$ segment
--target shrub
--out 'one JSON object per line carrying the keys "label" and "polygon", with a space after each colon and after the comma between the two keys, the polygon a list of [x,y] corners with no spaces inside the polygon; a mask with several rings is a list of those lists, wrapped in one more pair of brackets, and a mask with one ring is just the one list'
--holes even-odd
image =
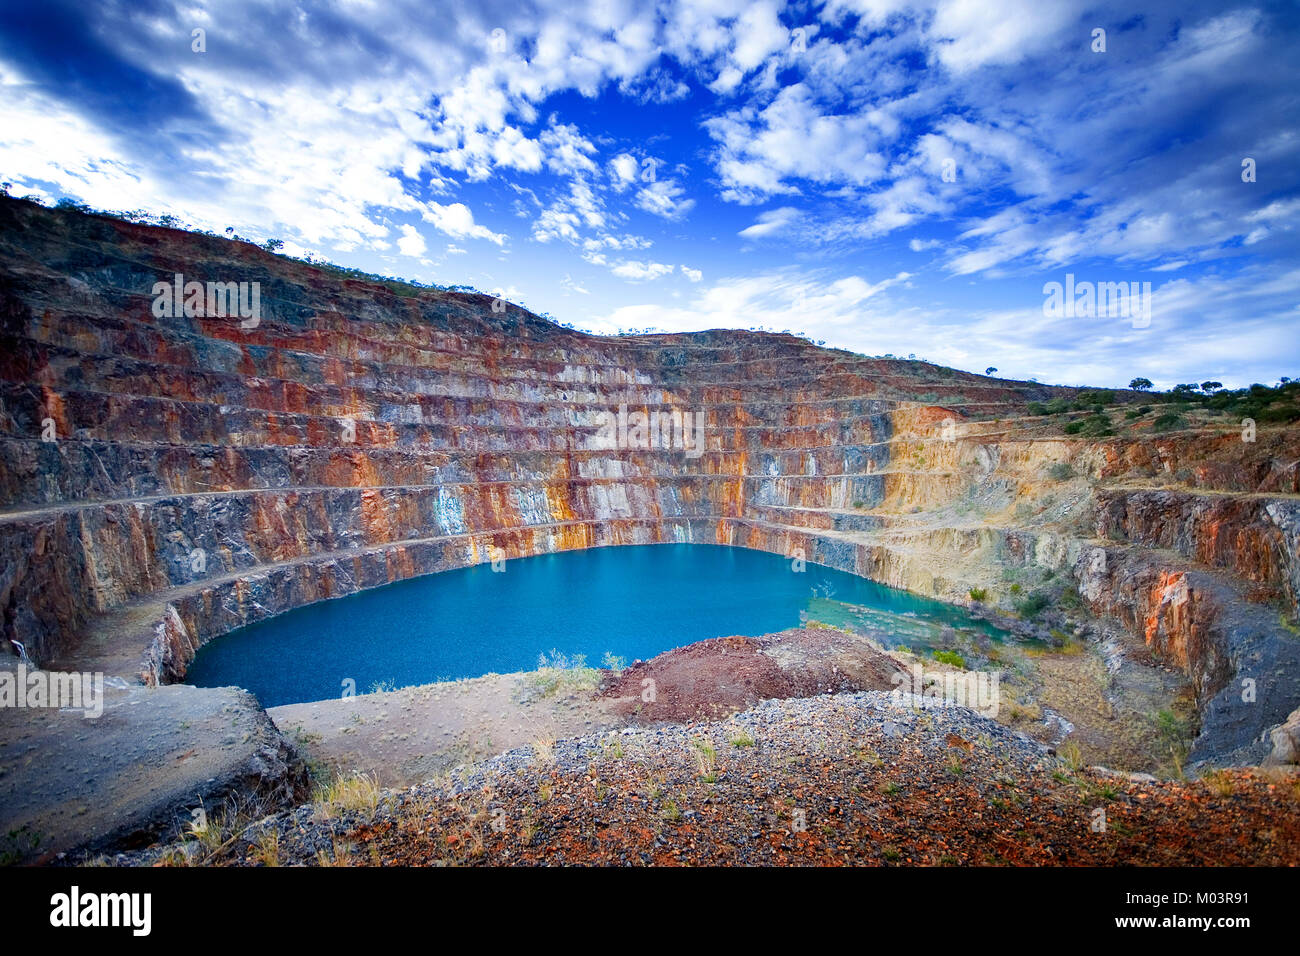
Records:
{"label": "shrub", "polygon": [[1034,617],[1051,603],[1048,595],[1042,592],[1036,592],[1015,603],[1016,611],[1023,617]]}
{"label": "shrub", "polygon": [[1104,414],[1098,413],[1082,420],[1080,431],[1081,436],[1093,438],[1109,436],[1114,434],[1109,417]]}
{"label": "shrub", "polygon": [[1035,401],[1028,403],[1027,408],[1028,414],[1034,416],[1040,416],[1048,414],[1047,407],[1044,403]]}
{"label": "shrub", "polygon": [[1074,477],[1074,472],[1070,464],[1066,462],[1056,462],[1049,466],[1047,470],[1048,475],[1052,480],[1059,481],[1065,481]]}
{"label": "shrub", "polygon": [[1186,421],[1182,416],[1175,412],[1164,412],[1155,419],[1152,426],[1154,431],[1161,432],[1182,428],[1186,426]]}
{"label": "shrub", "polygon": [[987,590],[983,588],[973,587],[968,592],[970,597],[973,601],[982,602],[987,598]]}
{"label": "shrub", "polygon": [[1060,603],[1063,608],[1072,610],[1082,608],[1084,603],[1077,589],[1072,586],[1067,586],[1062,593],[1060,597]]}
{"label": "shrub", "polygon": [[965,669],[965,661],[963,657],[954,651],[944,650],[934,650],[933,657],[937,662],[949,665],[956,668]]}
{"label": "shrub", "polygon": [[1058,397],[1051,400],[1044,407],[1047,414],[1059,414],[1070,410],[1071,404],[1067,399]]}
{"label": "shrub", "polygon": [[1098,390],[1088,389],[1077,393],[1076,406],[1105,405],[1114,404],[1116,396],[1114,390]]}

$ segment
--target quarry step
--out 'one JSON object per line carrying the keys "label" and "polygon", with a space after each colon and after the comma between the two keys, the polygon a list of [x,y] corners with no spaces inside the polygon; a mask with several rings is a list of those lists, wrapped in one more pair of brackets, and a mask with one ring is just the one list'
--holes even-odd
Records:
{"label": "quarry step", "polygon": [[[255,329],[232,331],[225,327],[213,326],[225,335],[211,335],[182,326],[140,321],[116,311],[87,309],[84,303],[74,315],[51,312],[50,319],[40,330],[50,345],[78,342],[79,325],[92,320],[102,340],[113,334],[114,354],[130,354],[134,346],[138,357],[148,359],[158,346],[190,346],[226,341],[244,346],[250,343],[268,352],[276,351],[316,361],[323,355],[346,361],[375,361],[366,352],[430,356],[430,362],[391,362],[387,364],[415,369],[438,366],[438,361],[472,355],[479,340],[455,335],[455,344],[421,346],[411,342],[393,343],[379,336],[389,328],[363,329],[356,320],[334,327],[328,340],[322,340],[317,331],[282,325],[270,318]],[[646,363],[664,372],[664,351],[695,352],[689,363],[697,374],[700,368],[724,368],[741,377],[719,381],[697,378],[705,387],[732,387],[749,385],[754,373],[781,364],[800,368],[802,373],[784,381],[820,380],[829,376],[870,376],[875,381],[890,382],[890,376],[879,374],[892,365],[889,361],[867,358],[827,360],[815,347],[802,356],[776,360],[770,357],[746,359],[712,358],[719,350],[688,343],[640,347],[627,338],[609,350],[621,352],[620,358],[604,362],[582,361],[583,366],[623,375],[626,371],[625,357],[643,354]],[[503,337],[485,339],[489,347],[476,354],[490,358],[499,372],[508,372],[513,366],[534,374],[540,361],[572,366],[572,358],[561,349],[539,355],[529,353],[527,340]],[[1015,387],[1044,389],[1031,383],[1007,383],[963,373],[931,377],[908,375],[908,383],[935,389],[968,389],[1007,394]],[[139,290],[100,284],[89,288],[150,299]],[[506,342],[523,354],[517,356],[501,351]],[[302,303],[285,301],[286,305],[301,309]],[[574,337],[591,340],[578,332]],[[266,296],[267,304],[278,301]]]}

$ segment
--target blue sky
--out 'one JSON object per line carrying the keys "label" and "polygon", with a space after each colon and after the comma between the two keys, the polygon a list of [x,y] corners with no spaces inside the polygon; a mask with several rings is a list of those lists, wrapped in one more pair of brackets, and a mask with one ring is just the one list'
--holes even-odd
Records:
{"label": "blue sky", "polygon": [[[746,328],[787,329],[866,354],[918,355],[947,365],[1066,384],[1122,385],[1139,374],[1162,386],[1214,378],[1231,386],[1300,376],[1300,43],[1300,13],[1294,3],[1083,3],[1072,0],[831,0],[827,3],[709,2],[254,2],[0,3],[0,175],[15,194],[172,214],[203,228],[285,240],[287,251],[428,282],[474,285],[588,330]],[[1069,274],[1079,281],[1151,283],[1150,319],[1045,316],[1043,286]]]}

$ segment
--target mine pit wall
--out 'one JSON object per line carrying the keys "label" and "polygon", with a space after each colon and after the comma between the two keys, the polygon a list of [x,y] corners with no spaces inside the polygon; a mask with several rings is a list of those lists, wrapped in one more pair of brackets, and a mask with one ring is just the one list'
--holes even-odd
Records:
{"label": "mine pit wall", "polygon": [[[593,547],[669,543],[719,544],[754,549],[823,565],[934,597],[955,599],[965,584],[937,577],[911,557],[885,547],[862,545],[736,517],[699,516],[569,522],[559,526],[470,533],[437,540],[404,543],[347,556],[325,554],[313,560],[253,569],[249,573],[197,589],[167,604],[152,631],[140,676],[149,684],[181,681],[198,648],[214,637],[294,608],[421,575],[486,563],[496,547],[507,559]],[[996,532],[981,535],[993,543]]]}
{"label": "mine pit wall", "polygon": [[[476,456],[480,481],[396,487],[306,487],[183,494],[55,508],[0,520],[0,608],[8,607],[10,633],[21,633],[34,660],[50,660],[75,650],[67,642],[91,616],[169,588],[195,585],[224,575],[251,574],[272,563],[325,558],[335,553],[397,546],[468,534],[493,534],[583,522],[589,525],[652,524],[668,519],[740,517],[750,501],[769,501],[783,506],[844,507],[855,501],[874,507],[884,495],[884,476],[819,474],[782,478],[728,473],[729,468],[748,468],[749,456],[712,454],[700,459],[648,454],[616,458],[602,457]],[[820,450],[799,456],[832,472],[857,467],[872,456],[884,461],[886,445]],[[80,458],[73,443],[51,443],[45,455],[59,454],[56,474]],[[304,448],[302,461],[334,466],[340,458]],[[544,480],[547,469],[612,477]],[[779,468],[782,451],[756,456],[760,467]],[[191,558],[196,549],[202,553],[202,566],[195,567]],[[405,452],[398,465],[416,465]],[[538,546],[530,544],[522,553],[535,553]]]}
{"label": "mine pit wall", "polygon": [[[13,438],[0,445],[7,462],[2,490],[10,506],[89,497],[159,495],[159,501],[100,502],[0,524],[0,607],[17,631],[32,636],[33,657],[49,657],[92,616],[168,588],[194,586],[167,604],[139,646],[148,648],[139,672],[149,683],[181,680],[198,647],[217,635],[298,606],[426,573],[482,563],[493,546],[513,557],[586,547],[677,541],[727,544],[794,556],[938,599],[964,603],[973,579],[935,571],[932,554],[960,555],[992,567],[1042,566],[1069,569],[1094,612],[1116,618],[1187,672],[1204,707],[1224,688],[1234,669],[1212,589],[1177,571],[1114,554],[1104,579],[1092,574],[1091,550],[1053,533],[991,527],[890,531],[890,542],[859,544],[816,532],[881,531],[882,517],[800,510],[874,508],[900,512],[949,504],[978,483],[997,478],[1029,486],[1051,462],[1068,461],[1081,474],[1097,474],[1115,457],[1104,444],[900,437],[891,445],[882,440],[899,428],[876,404],[860,405],[853,433],[868,441],[835,447],[845,427],[813,423],[826,447],[773,449],[774,433],[748,425],[709,429],[711,450],[702,457],[550,448],[550,437],[507,450],[499,446],[521,433],[489,430],[485,451],[428,447],[423,432],[412,444],[385,441],[357,447],[132,446],[101,439],[93,428],[83,441],[48,443]],[[1289,501],[1206,501],[1164,492],[1097,494],[1099,536],[1116,531],[1148,547],[1164,547],[1295,593],[1295,513]],[[210,562],[203,575],[192,573],[187,557],[197,546]],[[927,417],[909,409],[905,427],[934,429]],[[777,430],[781,444],[799,445],[810,437]]]}
{"label": "mine pit wall", "polygon": [[1269,755],[1268,729],[1285,722],[1300,700],[1300,641],[1281,626],[1275,605],[1247,602],[1242,590],[1215,573],[1169,566],[1158,552],[1146,553],[1127,548],[1105,548],[1106,560],[1098,563],[1091,547],[1080,554],[1072,567],[1082,594],[1095,612],[1119,620],[1165,659],[1179,666],[1191,681],[1202,725],[1188,762],[1257,764]]}
{"label": "mine pit wall", "polygon": [[[1067,442],[1046,450],[1041,443],[919,442],[894,445],[908,454],[920,451],[954,470],[946,475],[893,473],[886,443],[796,452],[712,453],[695,460],[661,454],[565,458],[564,468],[601,478],[520,484],[557,467],[554,455],[460,455],[443,459],[440,472],[478,471],[468,484],[393,488],[301,487],[316,479],[352,485],[363,467],[370,478],[422,477],[428,455],[397,449],[293,449],[294,472],[261,474],[241,466],[238,477],[288,481],[296,487],[225,495],[184,494],[155,501],[102,503],[0,524],[0,553],[6,557],[0,597],[33,641],[32,656],[49,657],[60,647],[58,637],[96,614],[171,587],[196,585],[200,590],[175,602],[151,639],[145,676],[163,682],[180,679],[195,649],[213,636],[292,607],[423,573],[482,562],[490,543],[512,557],[580,547],[665,541],[715,542],[792,555],[928,596],[964,604],[971,580],[935,573],[931,553],[973,556],[993,567],[1074,567],[1081,593],[1096,612],[1117,618],[1186,670],[1203,700],[1226,681],[1228,659],[1213,627],[1217,609],[1181,595],[1181,575],[1148,567],[1104,583],[1091,581],[1078,544],[1054,534],[991,527],[893,532],[893,543],[853,544],[816,531],[878,531],[881,518],[798,509],[905,508],[943,504],[991,473],[1029,474],[1047,462],[1099,454]],[[1103,535],[1114,526],[1150,546],[1166,547],[1180,540],[1206,540],[1240,572],[1242,554],[1262,556],[1248,566],[1261,581],[1294,580],[1278,538],[1247,521],[1232,542],[1171,530],[1137,499],[1103,498],[1098,520]],[[91,445],[41,444],[35,456],[61,455],[53,474],[68,475],[67,461],[102,456]],[[182,449],[175,454],[243,462],[244,448]],[[201,575],[193,571],[187,557],[201,547],[209,563]],[[43,583],[18,601],[21,580]],[[202,588],[204,577],[242,576]],[[1254,506],[1257,519],[1273,502]],[[115,475],[112,466],[89,473]],[[789,474],[800,464],[809,474]]]}
{"label": "mine pit wall", "polygon": [[1213,491],[1270,494],[1300,494],[1300,465],[1292,433],[1260,431],[1252,444],[1246,445],[1239,430],[1229,426],[1217,435],[1194,434],[1155,436],[1139,442],[1109,442],[1099,446],[1105,453],[1097,476],[1104,481],[1150,478],[1165,480],[1173,478],[1184,484]]}
{"label": "mine pit wall", "polygon": [[[1186,670],[1211,713],[1250,654],[1249,630],[1233,592],[1157,553],[1143,556],[1109,545],[1104,574],[1095,571],[1090,547],[1051,532],[999,527],[998,509],[1041,490],[1045,466],[1063,461],[1093,481],[1154,477],[1215,490],[1300,493],[1294,452],[1263,431],[1254,456],[1243,461],[1239,436],[1166,436],[1143,441],[1015,440],[1011,426],[958,420],[956,441],[941,440],[949,400],[993,417],[1063,393],[1047,386],[1009,385],[940,369],[918,389],[915,368],[812,347],[786,336],[719,332],[609,340],[568,332],[514,309],[499,319],[484,296],[424,293],[406,298],[371,283],[342,280],[237,243],[54,213],[0,200],[0,239],[20,253],[0,264],[0,508],[44,512],[0,517],[0,605],[5,635],[22,634],[36,658],[75,657],[77,640],[96,616],[157,595],[158,613],[137,645],[150,650],[141,670],[150,681],[178,680],[200,644],[235,627],[300,605],[424,573],[483,562],[490,546],[512,557],[573,548],[672,541],[731,544],[791,555],[960,604],[1002,567],[1049,566],[1072,574],[1093,611],[1120,619]],[[1171,550],[1296,597],[1297,537],[1294,504],[1171,502],[1099,496],[1098,533]],[[250,331],[224,319],[154,319],[146,293],[159,274],[231,272],[263,284],[263,323]],[[626,403],[630,410],[706,411],[709,451],[701,458],[600,449],[593,444],[596,416]],[[946,528],[893,522],[893,517],[952,505],[973,490],[994,526]],[[192,574],[187,557],[196,546],[207,554],[204,575]],[[44,417],[54,418],[61,441],[37,440]],[[340,417],[355,420],[355,442],[339,443]],[[103,261],[69,249],[105,243]],[[112,264],[125,251],[137,264]]]}
{"label": "mine pit wall", "polygon": [[1211,496],[1171,491],[1098,491],[1097,496],[1098,530],[1102,537],[1119,537],[1150,548],[1169,549],[1208,566],[1223,568],[1282,597],[1295,608],[1300,592],[1300,500]]}
{"label": "mine pit wall", "polygon": [[1184,570],[1171,570],[1150,556],[1115,549],[1085,548],[1075,557],[1070,570],[1078,584],[1079,593],[1096,613],[1119,621],[1132,633],[1144,638],[1149,648],[1178,667],[1189,677],[1200,705],[1224,687],[1233,670],[1220,618],[1222,611],[1218,592],[1203,575]]}
{"label": "mine pit wall", "polygon": [[604,450],[528,451],[432,451],[362,448],[354,450],[306,446],[281,448],[186,445],[155,446],[93,441],[64,442],[12,439],[0,442],[0,507],[24,509],[108,500],[232,491],[236,492],[304,488],[405,487],[481,483],[556,482],[587,479],[664,479],[718,476],[733,478],[832,478],[846,475],[883,473],[889,461],[889,446],[880,442],[794,451],[712,451],[700,457],[629,452],[613,457]]}
{"label": "mine pit wall", "polygon": [[147,684],[181,681],[198,648],[215,637],[297,607],[426,574],[490,562],[495,547],[508,559],[593,547],[664,543],[711,543],[715,522],[701,517],[663,520],[580,521],[546,528],[520,528],[402,544],[348,556],[324,555],[314,560],[261,569],[202,588],[167,604],[153,630],[140,675]]}

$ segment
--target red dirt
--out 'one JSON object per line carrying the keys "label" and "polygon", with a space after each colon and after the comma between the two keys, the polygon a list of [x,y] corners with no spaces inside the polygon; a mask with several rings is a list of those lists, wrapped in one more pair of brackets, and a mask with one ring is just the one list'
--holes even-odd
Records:
{"label": "red dirt", "polygon": [[745,709],[764,699],[788,699],[825,693],[893,689],[890,678],[900,667],[886,654],[845,633],[831,629],[810,627],[792,629],[758,637],[732,636],[702,641],[633,664],[601,687],[601,697],[621,699],[616,712],[636,723],[679,722],[721,718]]}

